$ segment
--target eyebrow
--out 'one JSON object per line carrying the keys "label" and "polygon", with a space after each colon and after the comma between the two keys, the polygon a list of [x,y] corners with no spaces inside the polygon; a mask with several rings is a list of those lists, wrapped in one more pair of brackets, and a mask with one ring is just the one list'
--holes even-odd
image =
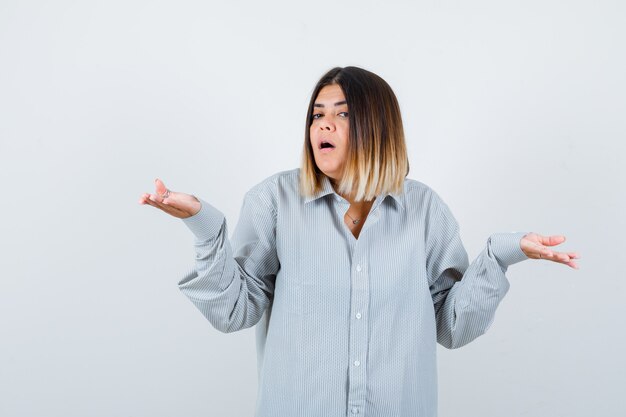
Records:
{"label": "eyebrow", "polygon": [[[341,101],[334,103],[334,106],[338,106],[341,105],[346,104],[348,103],[344,100],[342,101]],[[325,107],[324,104],[319,103],[315,103],[314,106],[315,107]]]}

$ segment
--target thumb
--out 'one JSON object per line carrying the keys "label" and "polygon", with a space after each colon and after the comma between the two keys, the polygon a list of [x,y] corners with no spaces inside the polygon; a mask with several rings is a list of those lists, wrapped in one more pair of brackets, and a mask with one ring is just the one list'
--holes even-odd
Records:
{"label": "thumb", "polygon": [[564,242],[565,240],[565,236],[559,235],[554,235],[552,236],[542,236],[541,238],[542,244],[549,246],[552,246],[557,245]]}
{"label": "thumb", "polygon": [[157,194],[159,195],[163,195],[166,191],[167,189],[165,185],[160,179],[156,178],[155,181],[155,185]]}

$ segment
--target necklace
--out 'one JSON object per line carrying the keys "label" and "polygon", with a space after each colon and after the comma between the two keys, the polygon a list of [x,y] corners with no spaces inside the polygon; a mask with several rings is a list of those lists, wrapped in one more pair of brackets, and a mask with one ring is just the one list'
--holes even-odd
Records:
{"label": "necklace", "polygon": [[347,211],[346,213],[348,216],[352,221],[354,225],[358,224],[359,223],[361,219],[356,219],[352,218],[352,215],[351,217]]}

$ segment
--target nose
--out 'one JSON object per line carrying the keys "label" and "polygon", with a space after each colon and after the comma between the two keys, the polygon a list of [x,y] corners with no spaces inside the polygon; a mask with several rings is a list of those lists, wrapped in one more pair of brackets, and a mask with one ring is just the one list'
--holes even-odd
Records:
{"label": "nose", "polygon": [[319,126],[320,128],[320,130],[327,131],[333,131],[335,130],[335,126],[333,122],[328,120],[329,119],[326,119],[322,120]]}

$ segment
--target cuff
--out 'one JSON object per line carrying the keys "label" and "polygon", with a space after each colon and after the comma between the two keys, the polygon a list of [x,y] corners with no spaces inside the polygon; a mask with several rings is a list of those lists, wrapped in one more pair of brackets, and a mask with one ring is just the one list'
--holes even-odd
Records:
{"label": "cuff", "polygon": [[489,239],[489,245],[491,252],[500,264],[504,266],[509,266],[530,258],[521,250],[520,241],[528,232],[512,232],[510,233],[496,233],[491,235]]}
{"label": "cuff", "polygon": [[199,240],[208,240],[216,237],[220,230],[225,219],[223,213],[207,202],[199,198],[198,199],[201,204],[201,208],[197,213],[192,216],[181,219]]}

